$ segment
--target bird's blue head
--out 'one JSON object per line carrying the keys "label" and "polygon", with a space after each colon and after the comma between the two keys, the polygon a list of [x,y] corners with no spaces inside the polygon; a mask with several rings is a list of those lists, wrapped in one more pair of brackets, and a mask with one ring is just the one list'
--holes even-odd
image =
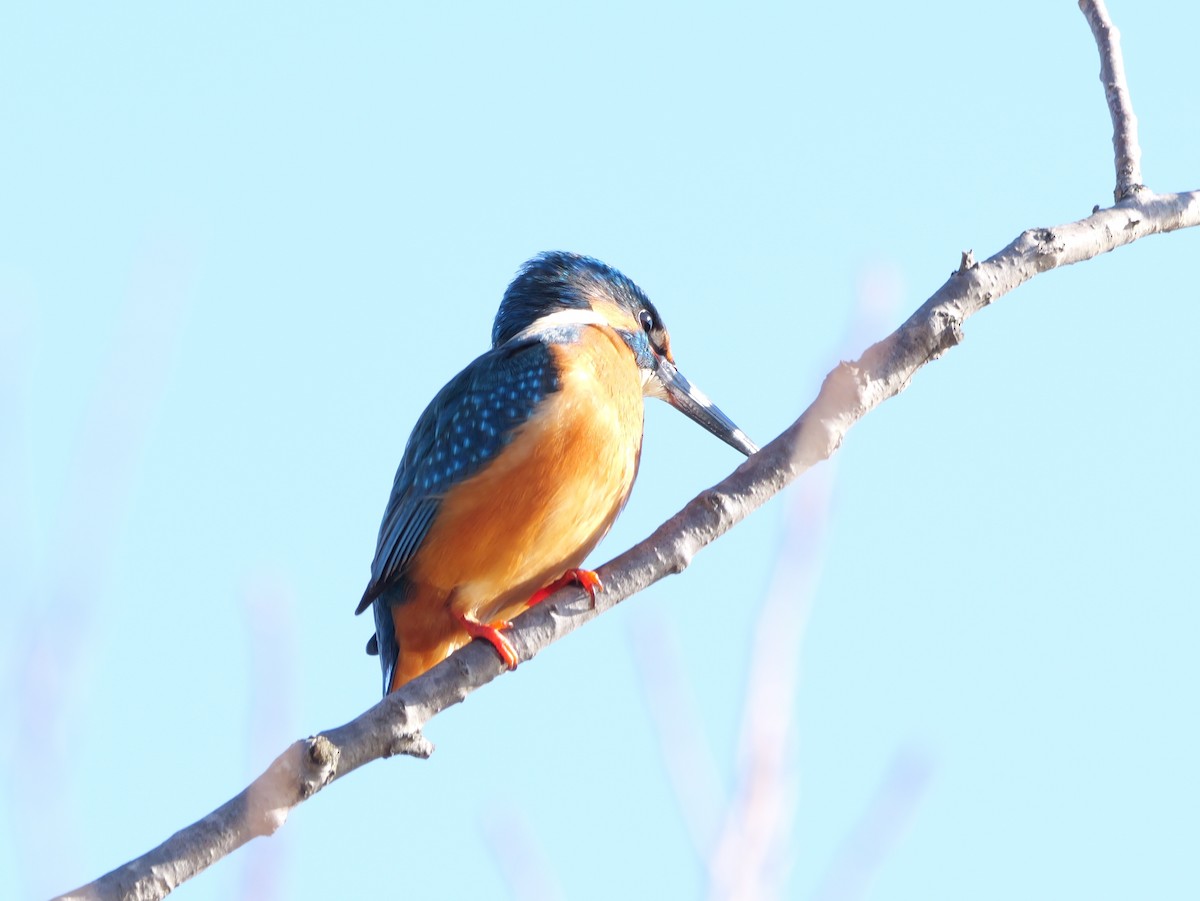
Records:
{"label": "bird's blue head", "polygon": [[746,455],[758,451],[752,441],[675,367],[669,336],[659,314],[644,292],[621,272],[593,258],[558,250],[539,254],[523,266],[505,292],[491,332],[494,348],[520,337],[544,336],[557,329],[596,325],[613,329],[630,349],[642,373],[644,393],[664,400]]}
{"label": "bird's blue head", "polygon": [[562,251],[549,251],[534,257],[523,266],[506,291],[495,319],[492,332],[493,347],[498,347],[546,316],[570,310],[585,311],[594,309],[600,303],[611,304],[628,313],[636,323],[642,310],[648,311],[660,329],[661,321],[653,305],[643,291],[630,279],[614,268],[594,258]]}

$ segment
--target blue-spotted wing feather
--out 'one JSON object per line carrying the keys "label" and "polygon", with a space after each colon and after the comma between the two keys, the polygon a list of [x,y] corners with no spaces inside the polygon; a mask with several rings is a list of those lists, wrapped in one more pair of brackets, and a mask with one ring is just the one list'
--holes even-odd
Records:
{"label": "blue-spotted wing feather", "polygon": [[538,339],[510,342],[481,355],[442,389],[420,417],[407,444],[380,529],[371,578],[356,612],[362,612],[374,600],[387,592],[386,604],[403,602],[403,579],[407,563],[414,557],[437,514],[440,499],[453,486],[474,475],[512,439],[514,431],[527,420],[542,400],[560,387],[557,372],[549,347]]}

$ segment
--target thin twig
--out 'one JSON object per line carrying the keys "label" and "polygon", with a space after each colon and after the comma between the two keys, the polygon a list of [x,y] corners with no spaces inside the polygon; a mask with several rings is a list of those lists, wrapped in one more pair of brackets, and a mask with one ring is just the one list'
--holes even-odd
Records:
{"label": "thin twig", "polygon": [[1104,87],[1113,127],[1113,142],[1115,158],[1116,180],[1114,198],[1117,203],[1144,189],[1141,168],[1141,153],[1137,133],[1137,122],[1127,84],[1118,30],[1111,20],[1103,0],[1079,0],[1079,7],[1085,16],[1094,35],[1101,61],[1100,79]]}
{"label": "thin twig", "polygon": [[672,790],[681,822],[689,839],[697,868],[705,867],[716,834],[725,794],[720,771],[705,732],[705,718],[688,677],[677,628],[657,616],[646,616],[638,623],[632,633],[632,647],[641,691],[656,738],[666,778]]}
{"label": "thin twig", "polygon": [[709,901],[770,898],[790,868],[797,779],[793,763],[796,744],[796,701],[802,645],[820,570],[834,477],[830,467],[824,467],[803,482],[790,499],[784,535],[773,578],[755,628],[744,698],[734,785],[716,841],[709,857]]}
{"label": "thin twig", "polygon": [[487,844],[492,853],[512,901],[559,901],[566,896],[560,886],[551,861],[539,842],[530,824],[516,805],[500,805],[489,809],[482,825]]}
{"label": "thin twig", "polygon": [[871,880],[877,873],[890,850],[900,838],[911,820],[934,772],[934,762],[921,752],[913,749],[901,749],[896,751],[866,807],[843,842],[813,895],[814,901],[854,901],[865,896]]}
{"label": "thin twig", "polygon": [[69,446],[69,477],[54,519],[59,524],[49,546],[73,549],[69,556],[58,555],[45,574],[47,603],[13,603],[12,610],[26,617],[15,676],[19,732],[37,753],[28,755],[25,766],[7,771],[15,821],[25,825],[14,832],[14,863],[33,891],[45,892],[57,861],[77,856],[87,840],[71,812],[69,784],[62,776],[75,752],[73,729],[78,720],[69,706],[69,689],[92,679],[86,668],[90,632],[99,618],[97,596],[102,593],[119,528],[96,529],[96,523],[119,523],[133,493],[135,466],[165,393],[166,374],[178,349],[191,274],[189,262],[171,243],[155,243],[139,251],[133,281],[121,311],[118,330],[98,378],[90,388],[80,435]]}
{"label": "thin twig", "polygon": [[[795,857],[794,835],[799,781],[794,761],[797,744],[796,700],[800,684],[799,672],[809,614],[814,603],[822,566],[837,468],[825,466],[810,474],[789,497],[783,535],[770,586],[757,619],[744,692],[735,782],[717,838],[708,856],[710,900],[724,901],[781,897]],[[856,351],[890,319],[896,302],[894,281],[882,269],[868,270],[860,283],[858,304],[837,358]]]}

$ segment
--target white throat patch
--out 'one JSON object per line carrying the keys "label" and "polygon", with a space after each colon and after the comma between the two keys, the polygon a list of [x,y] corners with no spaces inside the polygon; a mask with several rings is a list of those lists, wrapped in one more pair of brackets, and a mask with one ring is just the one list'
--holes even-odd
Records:
{"label": "white throat patch", "polygon": [[540,317],[510,340],[533,338],[559,327],[573,325],[609,325],[608,321],[595,311],[590,309],[570,309],[562,310]]}

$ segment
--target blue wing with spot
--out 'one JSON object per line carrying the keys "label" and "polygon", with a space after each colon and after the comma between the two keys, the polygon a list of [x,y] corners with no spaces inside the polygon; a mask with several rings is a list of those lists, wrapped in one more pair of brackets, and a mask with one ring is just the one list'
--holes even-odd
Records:
{"label": "blue wing with spot", "polygon": [[[387,593],[386,604],[403,602],[403,579],[407,565],[417,552],[437,514],[441,498],[454,485],[474,475],[510,441],[516,428],[525,422],[544,398],[560,388],[558,374],[549,346],[537,338],[507,343],[480,356],[442,389],[419,418],[406,447],[380,529],[371,578],[356,612],[361,613],[372,601]],[[381,630],[377,628],[377,639],[382,645],[392,638]],[[377,621],[381,626],[390,623],[390,611],[384,620],[377,609]]]}

